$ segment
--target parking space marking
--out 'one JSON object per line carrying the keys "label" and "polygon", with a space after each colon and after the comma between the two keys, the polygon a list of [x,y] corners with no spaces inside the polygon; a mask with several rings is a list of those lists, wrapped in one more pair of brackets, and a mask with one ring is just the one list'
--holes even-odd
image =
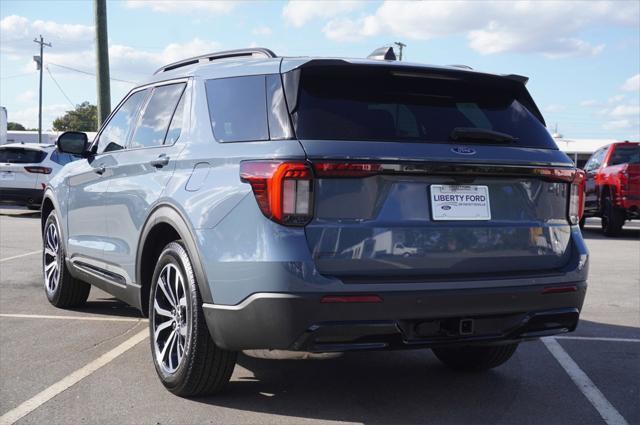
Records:
{"label": "parking space marking", "polygon": [[599,337],[593,337],[571,336],[554,336],[555,339],[577,340],[592,341],[615,342],[632,342],[639,343],[640,339],[634,338],[621,338]]}
{"label": "parking space marking", "polygon": [[605,397],[586,374],[569,355],[562,347],[556,339],[551,337],[541,339],[544,344],[550,352],[564,369],[575,384],[598,412],[605,422],[609,425],[628,425],[628,423],[624,418]]}
{"label": "parking space marking", "polygon": [[41,250],[36,250],[38,251],[33,251],[28,253],[17,255],[1,259],[0,258],[0,263],[3,262],[9,261],[15,259],[24,257],[40,253],[43,251]]}
{"label": "parking space marking", "polygon": [[0,317],[17,318],[44,319],[74,320],[93,321],[100,321],[123,322],[145,322],[148,320],[144,318],[107,317],[79,316],[46,315],[22,314],[0,314]]}
{"label": "parking space marking", "polygon": [[145,329],[83,367],[73,372],[36,395],[0,417],[0,425],[10,425],[32,412],[40,406],[96,371],[127,351],[148,337],[148,330]]}

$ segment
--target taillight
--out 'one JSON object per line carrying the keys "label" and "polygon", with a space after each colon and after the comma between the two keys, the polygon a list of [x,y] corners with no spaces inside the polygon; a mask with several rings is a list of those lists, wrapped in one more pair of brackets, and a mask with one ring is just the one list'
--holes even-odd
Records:
{"label": "taillight", "polygon": [[311,219],[313,203],[313,176],[310,167],[304,162],[260,161],[245,161],[240,164],[240,177],[242,181],[250,184],[259,207],[263,214],[268,218],[285,225],[304,225]]}
{"label": "taillight", "polygon": [[584,212],[584,194],[585,176],[585,172],[577,169],[575,175],[570,187],[569,205],[568,218],[571,224],[578,224],[582,217]]}
{"label": "taillight", "polygon": [[326,163],[315,163],[314,168],[316,175],[321,178],[340,177],[367,177],[378,174],[383,168],[382,164],[370,163],[356,163],[352,162],[348,163],[334,163],[328,162]]}
{"label": "taillight", "polygon": [[28,166],[24,167],[27,172],[31,173],[46,174],[50,174],[52,171],[52,169],[47,167],[37,166]]}

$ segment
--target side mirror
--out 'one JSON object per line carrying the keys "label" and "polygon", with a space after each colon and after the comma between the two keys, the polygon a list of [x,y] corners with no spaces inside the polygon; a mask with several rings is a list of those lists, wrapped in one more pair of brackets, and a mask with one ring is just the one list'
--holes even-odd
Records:
{"label": "side mirror", "polygon": [[56,144],[58,151],[75,155],[84,156],[88,148],[89,143],[88,138],[86,134],[82,132],[68,131],[61,134],[58,139]]}

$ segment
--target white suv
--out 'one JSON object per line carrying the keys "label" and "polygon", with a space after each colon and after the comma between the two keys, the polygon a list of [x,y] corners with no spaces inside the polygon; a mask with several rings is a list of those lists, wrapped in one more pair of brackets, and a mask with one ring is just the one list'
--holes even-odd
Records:
{"label": "white suv", "polygon": [[44,189],[50,178],[66,164],[79,158],[71,154],[58,152],[54,145],[47,145],[15,143],[0,146],[0,204],[6,204],[25,205],[31,209],[40,209]]}

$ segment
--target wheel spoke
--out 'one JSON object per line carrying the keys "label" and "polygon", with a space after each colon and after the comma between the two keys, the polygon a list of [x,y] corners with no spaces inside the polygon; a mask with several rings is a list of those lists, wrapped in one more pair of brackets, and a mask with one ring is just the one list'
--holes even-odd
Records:
{"label": "wheel spoke", "polygon": [[46,255],[48,255],[52,257],[57,257],[57,253],[47,246],[44,249]]}
{"label": "wheel spoke", "polygon": [[176,307],[175,302],[173,298],[170,294],[166,286],[168,286],[166,281],[165,280],[161,274],[158,281],[158,285],[163,293],[165,297],[174,309]]}
{"label": "wheel spoke", "polygon": [[157,343],[158,339],[158,337],[160,333],[161,332],[165,329],[169,327],[173,323],[172,320],[167,320],[155,328],[154,333],[154,339]]}
{"label": "wheel spoke", "polygon": [[48,272],[49,270],[57,265],[56,261],[51,261],[50,263],[45,266],[45,272]]}
{"label": "wheel spoke", "polygon": [[154,300],[154,309],[156,313],[162,316],[169,317],[167,318],[171,318],[173,317],[169,311],[160,307],[157,301],[158,300]]}
{"label": "wheel spoke", "polygon": [[168,351],[170,343],[172,342],[177,332],[173,331],[167,339],[165,344],[160,354],[160,360],[163,362]]}

